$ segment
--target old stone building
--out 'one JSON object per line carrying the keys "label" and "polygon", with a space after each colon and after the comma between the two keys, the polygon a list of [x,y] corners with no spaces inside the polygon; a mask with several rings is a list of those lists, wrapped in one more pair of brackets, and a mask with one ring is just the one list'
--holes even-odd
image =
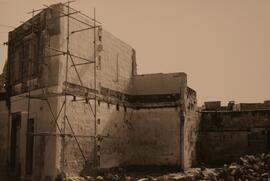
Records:
{"label": "old stone building", "polygon": [[202,108],[197,107],[196,92],[188,86],[187,76],[184,72],[172,73],[137,74],[136,52],[133,48],[103,29],[100,22],[72,8],[68,4],[60,3],[45,8],[26,22],[9,33],[8,48],[8,59],[0,79],[0,181],[7,177],[20,180],[45,181],[55,180],[59,174],[66,173],[68,177],[92,174],[97,171],[118,167],[125,168],[168,168],[187,169],[201,162],[214,165],[230,162],[242,155],[270,151],[270,102],[248,104],[229,102],[228,106],[221,106],[221,102],[206,102]]}
{"label": "old stone building", "polygon": [[115,167],[142,166],[161,166],[176,167],[185,169],[190,167],[196,162],[196,142],[198,131],[198,120],[196,96],[196,92],[187,86],[187,77],[186,73],[151,74],[137,75],[135,50],[102,28],[100,23],[76,11],[65,4],[57,4],[46,8],[17,28],[9,33],[8,48],[8,56],[4,96],[0,99],[1,158],[1,172],[15,178],[37,180],[54,180],[59,173],[64,172],[71,176],[83,174],[90,174],[95,169],[103,169]]}

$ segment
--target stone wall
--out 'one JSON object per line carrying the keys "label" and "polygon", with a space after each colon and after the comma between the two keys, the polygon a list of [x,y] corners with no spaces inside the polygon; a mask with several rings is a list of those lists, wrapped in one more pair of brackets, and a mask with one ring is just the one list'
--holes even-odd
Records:
{"label": "stone wall", "polygon": [[270,110],[258,110],[256,111],[203,111],[202,113],[200,127],[200,160],[205,163],[212,164],[221,164],[226,162],[230,162],[243,155],[248,154],[256,153],[265,152],[270,150]]}

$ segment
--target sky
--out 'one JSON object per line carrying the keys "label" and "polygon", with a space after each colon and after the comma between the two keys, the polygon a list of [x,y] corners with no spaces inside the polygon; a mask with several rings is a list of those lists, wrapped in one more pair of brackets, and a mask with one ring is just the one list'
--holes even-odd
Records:
{"label": "sky", "polygon": [[[102,22],[104,28],[136,49],[138,73],[143,74],[161,72],[165,73],[172,72],[186,72],[188,77],[188,86],[196,90],[199,106],[205,101],[212,101],[221,100],[223,105],[232,100],[239,102],[262,102],[270,99],[270,0],[265,0],[170,0],[78,0],[71,5],[84,13],[92,16],[94,6],[96,10],[96,18]],[[44,4],[49,5],[60,1],[54,0],[0,0],[0,73],[6,59],[7,49],[2,43],[7,41],[7,34],[12,28],[6,26],[16,27],[32,16],[26,13],[34,9],[44,8]]]}

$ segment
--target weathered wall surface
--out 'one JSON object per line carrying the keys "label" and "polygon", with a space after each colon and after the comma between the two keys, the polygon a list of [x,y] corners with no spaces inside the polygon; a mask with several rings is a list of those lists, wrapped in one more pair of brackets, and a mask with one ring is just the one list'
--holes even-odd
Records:
{"label": "weathered wall surface", "polygon": [[132,119],[130,125],[131,129],[128,134],[130,147],[128,148],[126,164],[128,165],[147,166],[151,165],[156,166],[176,166],[180,167],[180,115],[179,117],[180,107],[165,107],[163,108],[149,108],[134,110],[131,119]]}
{"label": "weathered wall surface", "polygon": [[[95,108],[94,102],[90,101],[92,112],[89,105],[84,101],[72,102],[68,96],[67,107],[67,116],[74,131],[78,138],[83,151],[89,165],[85,165],[84,161],[77,144],[73,137],[66,138],[66,142],[58,154],[62,157],[60,163],[66,171],[72,174],[77,174],[89,166],[93,166],[94,160],[94,137],[96,128],[96,135],[101,136],[102,140],[98,140],[97,148],[100,155],[98,161],[101,168],[106,168],[119,166],[123,162],[123,158],[125,149],[122,145],[127,142],[127,126],[125,118],[130,109],[125,106],[124,95],[130,92],[131,84],[130,86],[131,78],[136,72],[135,51],[128,45],[118,39],[100,27],[96,29],[96,87],[98,99],[102,99],[97,106],[97,122],[95,127],[93,111]],[[74,95],[79,99],[83,99],[84,93],[84,88],[88,92],[90,97],[93,96],[95,86],[94,77],[94,64],[89,62],[94,60],[94,29],[84,31],[70,34],[69,45],[70,52],[73,56],[68,56],[68,65],[67,82],[73,86],[68,86],[68,91]],[[66,77],[66,56],[61,56],[60,59],[59,83],[62,87],[64,93]],[[65,50],[67,45],[66,36],[67,38],[67,17],[61,19],[61,30],[60,49]],[[71,32],[90,27],[82,23],[78,22],[70,17],[69,26],[69,32]],[[77,18],[90,25],[94,25],[92,22],[78,14],[74,14],[73,17]],[[72,133],[66,122],[66,133]],[[74,57],[76,56],[89,60],[87,61]],[[65,99],[60,99],[59,106],[63,100]],[[108,92],[108,88],[113,91]],[[63,120],[63,114],[60,119]],[[124,112],[123,106],[126,107]],[[119,106],[119,110],[115,109]],[[67,12],[66,8],[63,9]]]}
{"label": "weathered wall surface", "polygon": [[[87,160],[88,164],[93,167],[94,157],[94,135],[95,137],[94,131],[95,125],[94,118],[89,105],[84,102],[78,101],[72,101],[68,96],[66,107],[66,112],[67,118],[64,122],[64,109],[60,117],[61,123],[62,133],[71,135],[67,136],[58,139],[58,155],[59,157],[58,162],[59,168],[65,172],[69,173],[69,175],[77,175],[83,170],[87,167],[83,155]],[[60,98],[59,101],[59,105],[63,104],[64,100]],[[78,144],[73,136],[72,136],[74,132],[78,141]],[[80,148],[83,150],[81,154]],[[92,100],[90,104],[93,104]]]}
{"label": "weathered wall surface", "polygon": [[[32,90],[38,89],[42,87],[57,85],[58,81],[59,64],[58,62],[59,56],[52,56],[60,52],[58,52],[47,47],[59,49],[59,42],[60,25],[59,12],[55,11],[52,11],[52,9],[47,9],[36,15],[33,19],[29,20],[24,24],[18,27],[13,31],[9,32],[8,60],[7,66],[8,88],[8,93],[11,95],[16,95],[27,92],[28,88]],[[51,7],[54,8],[58,8],[58,4]]]}
{"label": "weathered wall surface", "polygon": [[100,168],[104,168],[117,167],[123,165],[125,162],[126,157],[129,157],[129,152],[127,151],[130,146],[131,142],[129,137],[129,133],[132,129],[132,125],[131,120],[134,109],[127,107],[126,108],[119,104],[119,110],[116,104],[109,104],[105,102],[101,102],[98,108],[98,118],[99,120],[97,126],[97,130],[98,134],[102,137],[100,141],[96,144],[100,145]]}
{"label": "weathered wall surface", "polygon": [[185,97],[185,113],[184,122],[183,129],[181,129],[181,130],[183,137],[183,145],[182,152],[183,150],[182,159],[183,159],[182,164],[184,169],[190,168],[191,167],[196,164],[196,154],[197,144],[199,129],[199,116],[197,110],[197,103],[196,92],[190,88],[188,87],[187,86]]}
{"label": "weathered wall surface", "polygon": [[[151,165],[162,166],[181,166],[180,147],[180,118],[182,102],[180,94],[185,95],[185,92],[181,92],[181,85],[185,87],[186,74],[181,77],[177,74],[155,74],[149,76],[154,78],[156,86],[158,83],[158,77],[165,79],[171,78],[174,81],[163,81],[164,90],[160,86],[152,87],[153,94],[151,95],[149,90],[147,94],[142,95],[143,91],[140,95],[128,95],[129,100],[133,103],[115,97],[110,94],[98,94],[97,113],[97,121],[96,125],[97,131],[97,135],[101,137],[97,142],[98,156],[100,168],[106,168],[122,166],[147,166]],[[68,118],[76,135],[78,135],[78,139],[83,151],[90,163],[85,166],[83,158],[77,145],[74,138],[66,138],[68,143],[64,148],[65,161],[67,166],[65,171],[75,175],[86,169],[89,165],[93,165],[94,145],[93,139],[95,126],[94,119],[90,106],[83,101],[73,101],[69,98],[67,102],[67,112]],[[174,86],[176,87],[172,93],[165,87]],[[83,89],[75,85],[73,89],[78,90]],[[67,128],[65,133],[71,133],[71,129]],[[140,82],[143,90],[145,85]],[[93,109],[94,103],[90,101]],[[78,100],[83,99],[79,95]],[[112,92],[111,88],[109,91]]]}
{"label": "weathered wall surface", "polygon": [[259,110],[257,111],[226,111],[228,112],[216,111],[202,112],[201,122],[200,129],[200,161],[211,164],[219,164],[232,161],[237,158],[245,154],[264,152],[270,149],[270,110]]}
{"label": "weathered wall surface", "polygon": [[[123,164],[126,158],[129,154],[126,150],[130,147],[129,132],[132,128],[131,121],[131,117],[133,109],[110,103],[101,101],[97,106],[97,112],[96,133],[101,138],[97,140],[97,159],[100,168],[106,168],[117,167]],[[65,171],[72,175],[77,175],[78,173],[85,172],[89,174],[94,163],[94,146],[95,124],[93,115],[89,104],[81,102],[68,102],[67,111],[67,115],[77,138],[84,153],[90,165],[86,165],[75,140],[73,137],[66,137],[67,142],[64,150],[64,154],[66,165]],[[70,129],[67,125],[66,133],[71,133]],[[93,101],[90,101],[91,105],[94,106]]]}
{"label": "weathered wall surface", "polygon": [[[46,9],[24,24],[20,26],[13,31],[9,33],[8,59],[7,68],[7,88],[8,96],[12,96],[10,101],[11,107],[11,115],[8,127],[12,128],[12,115],[16,114],[20,116],[20,121],[16,128],[16,145],[15,156],[17,161],[14,170],[9,170],[11,177],[22,178],[31,178],[36,180],[49,179],[53,179],[57,173],[56,160],[56,155],[51,152],[56,149],[56,137],[58,133],[53,119],[57,112],[57,98],[53,97],[48,99],[54,116],[52,116],[49,106],[45,100],[39,100],[44,96],[41,88],[45,87],[45,93],[52,92],[60,92],[57,87],[50,87],[58,84],[59,74],[59,56],[53,56],[58,53],[50,48],[59,49],[60,25],[59,12]],[[31,98],[30,105],[30,114],[29,118],[34,120],[34,132],[29,134],[34,134],[33,159],[33,174],[26,173],[27,158],[27,139],[29,135],[27,132],[28,122],[27,118],[28,112],[28,100],[26,96],[29,89],[31,90],[31,96],[37,97],[35,99]],[[13,154],[9,146],[8,158],[11,163],[10,155]],[[53,5],[52,8],[59,8],[59,5]],[[6,141],[12,141],[7,139]]]}
{"label": "weathered wall surface", "polygon": [[181,98],[183,98],[184,100],[185,91],[187,84],[187,75],[184,73],[165,73],[167,74],[159,73],[155,73],[151,74],[139,75],[133,77],[132,86],[132,93],[135,95],[149,95],[168,94],[177,93],[179,94],[181,90]]}
{"label": "weathered wall surface", "polygon": [[150,74],[134,76],[132,84],[133,86],[132,92],[135,96],[134,105],[137,105],[139,109],[134,112],[134,117],[132,123],[137,130],[130,132],[132,139],[132,148],[135,152],[130,152],[134,154],[129,161],[131,165],[155,165],[160,166],[164,165],[171,166],[182,166],[181,159],[181,122],[180,120],[185,109],[184,100],[187,81],[185,73],[174,73],[166,74],[159,73],[155,74]]}
{"label": "weathered wall surface", "polygon": [[[125,93],[129,92],[131,79],[136,69],[135,52],[133,48],[120,40],[107,31],[103,30],[101,26],[96,29],[96,35],[95,39],[96,43],[96,82],[97,90],[100,91],[101,87],[109,88],[113,90]],[[89,20],[75,13],[73,17],[78,19],[90,25],[89,26],[79,22],[71,18],[69,20],[69,30],[70,34],[69,44],[70,54],[75,55],[71,57],[69,55],[67,81],[71,83],[94,89],[94,64],[89,62],[94,61],[94,28],[88,30],[75,33],[70,33],[81,29],[89,28],[94,23]],[[67,45],[66,37],[67,37],[67,17],[61,19],[61,28],[60,49],[65,50]],[[61,85],[65,81],[66,65],[66,56],[60,56],[60,78],[59,82]],[[79,56],[80,58],[76,58],[75,56]],[[66,7],[64,10],[67,11]],[[80,59],[83,58],[88,60]],[[76,72],[77,69],[78,75]],[[79,79],[80,76],[81,82]],[[77,65],[82,64],[84,65]]]}
{"label": "weathered wall surface", "polygon": [[[141,109],[139,110],[119,105],[119,110],[115,104],[104,102],[100,102],[97,108],[97,134],[102,138],[97,142],[99,153],[99,158],[100,168],[108,168],[122,166],[147,166],[151,165],[162,166],[180,166],[180,134],[179,107],[172,107]],[[85,155],[90,162],[90,167],[93,163],[94,147],[93,137],[94,133],[94,119],[88,104],[80,102],[69,102],[67,108],[67,114],[73,129],[78,138],[80,144]],[[84,161],[74,137],[66,137],[65,154],[66,170],[70,175],[75,175],[84,171],[89,172],[88,168]],[[65,133],[71,133],[71,129],[67,128]]]}

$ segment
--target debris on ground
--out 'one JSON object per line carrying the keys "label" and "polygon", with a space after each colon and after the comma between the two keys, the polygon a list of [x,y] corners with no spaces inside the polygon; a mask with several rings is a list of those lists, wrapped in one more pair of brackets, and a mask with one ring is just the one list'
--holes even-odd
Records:
{"label": "debris on ground", "polygon": [[223,168],[219,170],[219,173],[217,178],[228,180],[247,180],[254,181],[259,180],[257,181],[262,181],[266,180],[266,181],[270,180],[270,153],[266,154],[262,153],[264,154],[252,155],[247,155],[243,157],[240,158],[238,162],[232,163],[229,165],[224,165],[224,167]]}
{"label": "debris on ground", "polygon": [[221,168],[208,168],[204,167],[198,168],[192,168],[186,171],[177,173],[170,173],[159,176],[150,175],[137,177],[133,176],[121,175],[113,174],[107,173],[109,174],[103,176],[89,177],[79,177],[75,179],[69,179],[69,181],[270,181],[270,153],[266,154],[262,154],[254,155],[247,155],[242,157],[236,162],[234,162],[228,165],[226,164]]}

